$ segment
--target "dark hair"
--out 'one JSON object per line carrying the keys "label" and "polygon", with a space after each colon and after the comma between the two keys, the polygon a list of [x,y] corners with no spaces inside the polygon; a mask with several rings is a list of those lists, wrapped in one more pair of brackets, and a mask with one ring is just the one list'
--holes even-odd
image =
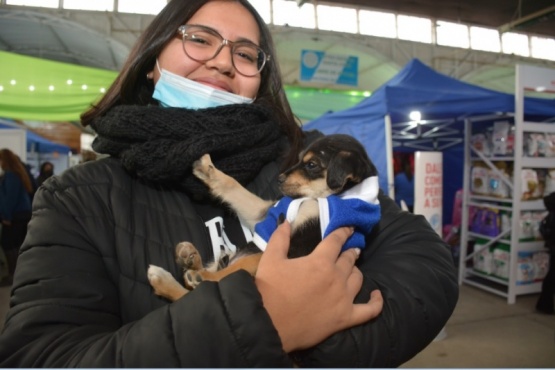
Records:
{"label": "dark hair", "polygon": [[[157,58],[167,44],[176,34],[178,27],[184,24],[204,5],[212,0],[171,0],[144,31],[132,49],[121,71],[114,82],[100,101],[81,115],[81,123],[85,126],[89,125],[95,118],[104,114],[115,106],[123,104],[133,104],[137,105],[158,104],[152,97],[154,87],[153,82],[146,77],[147,73],[153,69]],[[288,166],[297,161],[297,153],[301,150],[303,134],[292,111],[284,91],[279,66],[277,62],[275,49],[270,31],[263,20],[251,4],[246,0],[217,0],[220,1],[233,1],[239,3],[251,13],[259,27],[260,35],[260,47],[271,56],[261,74],[261,84],[254,104],[259,104],[269,107],[274,113],[283,131],[287,136],[291,144],[291,152],[283,165]]]}
{"label": "dark hair", "polygon": [[39,173],[42,174],[45,172],[47,166],[50,166],[53,171],[54,167],[53,163],[52,163],[48,161],[44,161],[40,166],[40,168]]}
{"label": "dark hair", "polygon": [[0,157],[1,165],[2,169],[10,171],[16,174],[21,181],[26,191],[30,194],[32,194],[34,190],[30,179],[26,169],[23,163],[19,157],[13,152],[10,149],[4,148],[0,150]]}

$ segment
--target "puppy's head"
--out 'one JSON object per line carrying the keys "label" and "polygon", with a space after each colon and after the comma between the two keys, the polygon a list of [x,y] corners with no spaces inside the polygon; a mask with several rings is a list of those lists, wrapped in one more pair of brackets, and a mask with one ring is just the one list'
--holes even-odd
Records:
{"label": "puppy's head", "polygon": [[315,141],[304,151],[300,155],[300,161],[295,165],[283,173],[279,177],[280,188],[284,195],[292,197],[325,197],[329,195],[339,193],[361,182],[368,177],[377,175],[376,168],[369,158],[363,146],[357,140],[350,136],[341,134],[335,134],[323,137]]}

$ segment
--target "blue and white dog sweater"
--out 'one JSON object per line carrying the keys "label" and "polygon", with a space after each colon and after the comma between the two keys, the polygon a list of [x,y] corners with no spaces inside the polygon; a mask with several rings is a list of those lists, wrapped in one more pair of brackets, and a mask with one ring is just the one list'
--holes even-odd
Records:
{"label": "blue and white dog sweater", "polygon": [[[343,250],[356,247],[361,249],[365,247],[365,235],[369,234],[375,224],[380,221],[381,213],[380,206],[377,197],[379,188],[377,175],[368,178],[350,189],[338,195],[331,195],[325,198],[318,198],[321,231],[322,239],[339,227],[346,226],[354,226],[354,232],[343,247]],[[269,211],[266,218],[255,226],[255,233],[252,241],[264,252],[270,237],[277,227],[280,213],[291,223],[296,217],[300,206],[307,198],[298,198],[282,197]]]}

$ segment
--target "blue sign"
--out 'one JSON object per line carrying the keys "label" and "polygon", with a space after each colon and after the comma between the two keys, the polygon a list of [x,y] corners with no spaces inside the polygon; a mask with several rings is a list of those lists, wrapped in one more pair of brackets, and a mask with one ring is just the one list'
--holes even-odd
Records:
{"label": "blue sign", "polygon": [[302,50],[301,55],[301,60],[300,77],[301,81],[317,82],[358,86],[358,57],[345,55],[331,54],[322,51],[310,50]]}

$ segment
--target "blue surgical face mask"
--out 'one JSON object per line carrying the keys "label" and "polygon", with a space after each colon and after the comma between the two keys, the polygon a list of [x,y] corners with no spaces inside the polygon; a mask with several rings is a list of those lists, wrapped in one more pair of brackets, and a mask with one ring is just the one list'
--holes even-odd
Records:
{"label": "blue surgical face mask", "polygon": [[160,69],[157,61],[157,66],[160,72],[160,77],[155,86],[153,98],[159,101],[161,106],[166,107],[170,107],[194,109],[200,109],[216,107],[231,104],[245,104],[252,103],[253,99],[216,89],[172,73],[164,69]]}

